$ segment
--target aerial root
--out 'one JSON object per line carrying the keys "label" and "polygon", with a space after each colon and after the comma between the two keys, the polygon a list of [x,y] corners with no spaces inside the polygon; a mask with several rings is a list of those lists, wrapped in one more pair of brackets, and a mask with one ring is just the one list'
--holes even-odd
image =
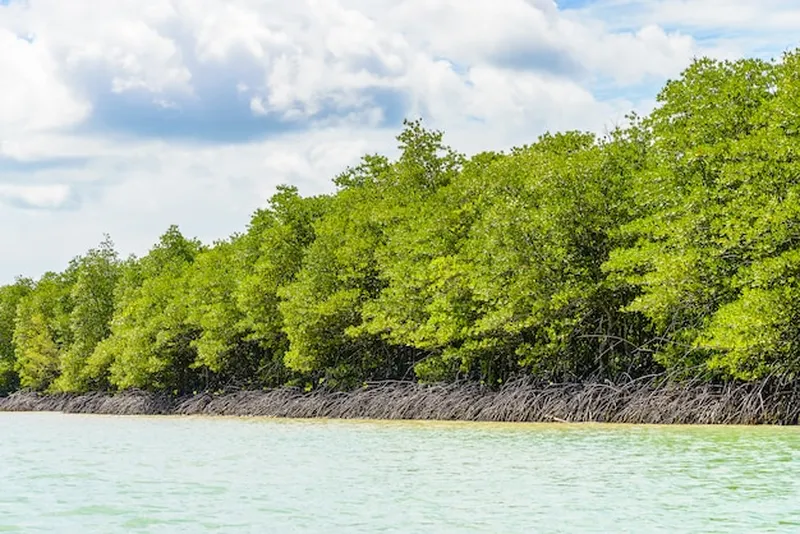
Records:
{"label": "aerial root", "polygon": [[678,424],[797,424],[800,417],[800,382],[786,378],[772,377],[756,383],[709,384],[698,381],[678,382],[665,380],[662,375],[616,383],[602,382],[546,383],[528,379],[516,380],[495,391],[475,383],[423,385],[411,382],[377,382],[349,392],[319,390],[307,392],[294,388],[281,388],[263,391],[242,391],[218,395],[208,393],[179,397],[135,390],[118,393],[50,394],[19,392],[0,399],[0,411],[52,411],[56,412],[131,415],[204,415],[309,418],[450,420],[508,422],[588,422]]}

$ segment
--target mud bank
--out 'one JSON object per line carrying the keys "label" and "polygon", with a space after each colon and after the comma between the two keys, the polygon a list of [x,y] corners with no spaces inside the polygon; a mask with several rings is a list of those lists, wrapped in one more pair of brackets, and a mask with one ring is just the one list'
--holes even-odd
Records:
{"label": "mud bank", "polygon": [[0,411],[52,411],[81,414],[251,416],[303,418],[455,420],[510,422],[593,422],[671,424],[771,424],[796,425],[800,416],[800,381],[771,379],[758,383],[717,385],[697,383],[667,384],[652,379],[631,381],[623,384],[595,383],[542,384],[514,383],[495,392],[476,384],[423,385],[401,382],[372,384],[351,392],[318,391],[307,393],[297,389],[284,388],[265,391],[242,391],[217,395],[206,393],[179,397],[139,391],[116,393],[62,394],[50,395],[27,392],[19,392],[0,399]]}

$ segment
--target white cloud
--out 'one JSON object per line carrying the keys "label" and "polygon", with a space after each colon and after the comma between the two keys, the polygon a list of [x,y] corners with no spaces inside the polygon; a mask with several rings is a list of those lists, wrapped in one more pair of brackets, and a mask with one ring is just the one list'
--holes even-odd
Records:
{"label": "white cloud", "polygon": [[144,89],[155,94],[170,90],[187,91],[191,76],[174,41],[161,33],[162,26],[176,19],[177,14],[169,1],[155,0],[146,1],[120,0],[109,2],[94,0],[67,2],[55,0],[38,0],[22,3],[15,0],[6,10],[9,15],[9,26],[45,41],[51,53],[58,61],[63,74],[77,76],[101,75],[112,90],[120,92],[132,89]]}
{"label": "white cloud", "polygon": [[169,223],[180,223],[186,232],[210,241],[241,229],[279,183],[296,183],[305,194],[331,190],[330,179],[365,152],[393,152],[400,117],[421,115],[459,149],[471,152],[529,142],[545,130],[586,129],[600,131],[616,123],[631,108],[646,112],[656,88],[701,54],[725,57],[787,47],[800,20],[800,7],[787,0],[730,0],[611,0],[564,11],[552,0],[303,0],[292,3],[275,0],[15,0],[0,9],[0,74],[4,92],[0,104],[0,226],[0,248],[16,251],[0,266],[0,283],[21,272],[36,275],[47,269],[60,269],[70,257],[96,244],[103,232],[110,232],[123,252],[144,252]]}
{"label": "white cloud", "polygon": [[0,184],[0,200],[13,205],[16,204],[26,208],[49,209],[55,209],[63,207],[69,198],[70,192],[70,187],[64,184],[46,185],[35,185],[27,186],[7,184]]}
{"label": "white cloud", "polygon": [[0,27],[0,79],[2,79],[2,97],[0,97],[0,140],[8,142],[17,135],[38,131],[45,131],[74,124],[85,118],[89,110],[89,104],[77,98],[75,94],[59,76],[59,69],[50,52],[46,40],[39,40],[32,43],[20,38],[14,33]]}

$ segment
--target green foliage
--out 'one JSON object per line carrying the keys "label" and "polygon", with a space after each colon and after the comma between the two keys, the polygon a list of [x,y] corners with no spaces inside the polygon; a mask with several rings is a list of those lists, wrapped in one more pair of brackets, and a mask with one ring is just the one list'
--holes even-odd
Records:
{"label": "green foliage", "polygon": [[660,349],[656,358],[669,368],[703,369],[745,379],[796,368],[790,325],[798,319],[793,300],[795,281],[788,275],[796,266],[798,210],[797,118],[797,53],[787,55],[781,65],[752,60],[733,62],[697,61],[680,79],[669,83],[659,97],[661,105],[646,122],[654,138],[653,162],[648,172],[641,173],[634,187],[644,209],[641,217],[622,228],[634,245],[615,250],[606,268],[621,274],[626,281],[639,289],[639,294],[627,309],[640,311],[650,318],[659,330]]}
{"label": "green foliage", "polygon": [[280,308],[281,299],[279,293],[283,287],[292,283],[301,267],[307,248],[314,242],[316,235],[314,224],[326,213],[329,198],[325,196],[302,198],[294,187],[281,186],[270,200],[268,208],[255,212],[247,233],[240,240],[241,254],[246,267],[235,295],[237,307],[242,315],[237,326],[246,336],[246,341],[257,344],[262,353],[256,376],[263,384],[278,385],[289,379],[291,374],[284,365],[284,357],[289,345]]}
{"label": "green foliage", "polygon": [[403,225],[397,227],[381,255],[381,269],[389,283],[378,299],[366,305],[366,330],[382,334],[395,343],[414,346],[430,354],[415,367],[419,378],[434,381],[465,375],[495,384],[526,368],[539,375],[580,376],[597,372],[606,375],[629,370],[640,363],[631,359],[631,343],[619,341],[629,323],[639,320],[619,314],[620,294],[604,284],[605,277],[600,268],[611,246],[608,235],[628,213],[622,200],[628,177],[613,158],[613,150],[620,151],[623,140],[617,139],[603,147],[590,135],[573,132],[562,135],[544,136],[535,144],[504,155],[490,153],[477,155],[448,186],[412,210]]}
{"label": "green foliage", "polygon": [[22,387],[41,391],[52,389],[53,383],[59,375],[61,357],[69,348],[72,342],[72,332],[70,326],[70,317],[73,307],[71,292],[75,279],[75,264],[64,273],[47,273],[36,283],[34,288],[18,303],[15,330],[13,335],[16,357],[16,367]]}
{"label": "green foliage", "polygon": [[800,367],[800,50],[773,62],[697,60],[658,94],[658,108],[601,138],[581,131],[542,135],[535,143],[502,153],[486,152],[467,158],[445,145],[442,133],[408,120],[398,137],[399,157],[369,155],[334,179],[336,194],[303,198],[294,187],[282,186],[252,218],[245,232],[206,247],[171,227],[147,256],[120,261],[109,240],[72,261],[65,271],[0,287],[0,395],[20,387],[48,391],[142,388],[174,392],[281,386],[352,388],[370,380],[415,378],[427,382],[470,379],[496,386],[519,374],[545,379],[612,379],[661,371],[717,379],[755,380],[776,373],[796,376]]}
{"label": "green foliage", "polygon": [[380,284],[374,264],[374,249],[381,244],[382,233],[372,216],[372,208],[379,199],[375,185],[367,185],[362,187],[344,190],[332,201],[325,215],[314,223],[315,239],[307,248],[300,270],[292,281],[278,290],[278,294],[283,300],[279,305],[285,331],[291,346],[284,359],[288,368],[298,372],[309,373],[350,365],[359,355],[359,343],[345,335],[346,328],[359,323],[360,303],[371,295]]}
{"label": "green foliage", "polygon": [[121,389],[136,388],[175,391],[190,391],[198,387],[201,379],[190,367],[196,361],[196,350],[193,343],[199,335],[189,322],[185,296],[187,285],[187,272],[202,248],[198,241],[186,239],[174,225],[161,238],[158,244],[141,261],[129,263],[123,271],[111,326],[111,335],[99,344],[89,360],[90,376],[96,380],[107,378],[111,385]]}
{"label": "green foliage", "polygon": [[0,287],[0,395],[13,391],[19,387],[19,378],[16,368],[16,352],[13,340],[18,307],[20,303],[32,290],[33,282],[28,279],[19,278],[11,285]]}
{"label": "green foliage", "polygon": [[219,373],[226,366],[228,358],[243,335],[237,327],[242,315],[236,307],[235,294],[237,282],[242,276],[242,270],[234,243],[220,242],[210,249],[199,254],[187,273],[186,309],[188,313],[186,321],[202,334],[191,343],[197,350],[196,366],[206,368],[215,373]]}
{"label": "green foliage", "polygon": [[87,362],[100,342],[110,335],[110,324],[114,309],[114,292],[120,269],[120,262],[111,239],[107,236],[97,249],[90,250],[86,255],[75,260],[75,281],[70,294],[73,307],[70,314],[70,325],[72,336],[72,343],[60,360],[61,374],[54,384],[55,389],[63,391],[85,391],[91,389],[105,388],[107,384],[91,380],[92,376],[87,371]]}
{"label": "green foliage", "polygon": [[344,385],[368,379],[407,377],[414,352],[406,347],[391,347],[380,337],[362,327],[362,309],[378,296],[385,285],[378,262],[378,257],[393,229],[415,213],[420,204],[458,175],[464,158],[443,144],[441,132],[425,130],[419,121],[408,123],[398,138],[401,155],[396,163],[377,156],[366,157],[358,166],[343,173],[335,182],[343,189],[330,201],[327,212],[314,226],[315,238],[306,251],[302,267],[294,281],[278,293],[285,299],[280,306],[290,347],[284,359],[289,369],[323,378],[330,384]]}

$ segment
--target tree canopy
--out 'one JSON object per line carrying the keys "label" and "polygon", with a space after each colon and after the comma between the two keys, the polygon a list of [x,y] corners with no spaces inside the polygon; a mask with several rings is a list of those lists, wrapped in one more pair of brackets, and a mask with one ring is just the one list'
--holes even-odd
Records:
{"label": "tree canopy", "polygon": [[493,387],[520,375],[545,380],[617,379],[660,372],[716,380],[756,380],[772,374],[795,375],[800,369],[800,50],[774,61],[698,59],[660,91],[654,111],[602,136],[576,131],[543,135],[527,146],[467,156],[448,146],[443,133],[406,120],[395,160],[374,153],[334,178],[336,193],[302,198],[295,187],[281,186],[243,232],[207,246],[171,226],[147,255],[121,259],[109,237],[58,272],[0,287],[0,395],[22,388],[44,391],[120,390],[134,388],[171,392],[281,386],[352,388],[371,380],[480,381]]}

